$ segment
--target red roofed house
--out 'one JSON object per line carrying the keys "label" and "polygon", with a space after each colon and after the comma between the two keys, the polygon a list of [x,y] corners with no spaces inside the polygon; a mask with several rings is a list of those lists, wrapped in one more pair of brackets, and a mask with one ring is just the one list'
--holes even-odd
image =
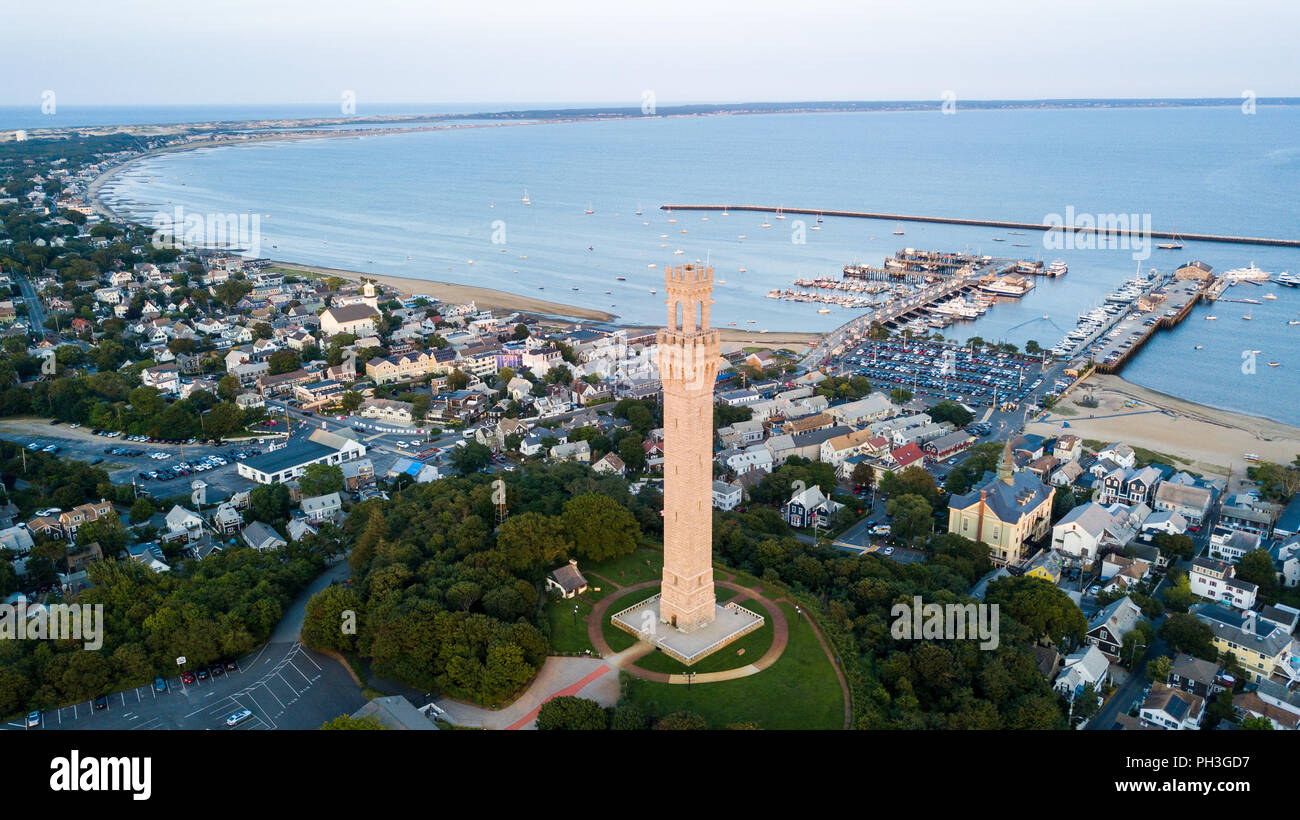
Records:
{"label": "red roofed house", "polygon": [[890,452],[888,460],[894,462],[894,470],[901,470],[915,464],[919,466],[923,464],[924,454],[916,443],[909,443]]}

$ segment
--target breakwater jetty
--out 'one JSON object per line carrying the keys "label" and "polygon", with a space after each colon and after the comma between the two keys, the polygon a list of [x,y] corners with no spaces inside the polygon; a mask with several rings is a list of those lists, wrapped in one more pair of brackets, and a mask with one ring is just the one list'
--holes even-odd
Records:
{"label": "breakwater jetty", "polygon": [[1142,231],[1106,226],[1066,226],[1038,223],[974,219],[950,217],[900,214],[880,212],[850,211],[755,205],[700,204],[668,204],[659,206],[662,211],[743,211],[881,220],[899,222],[930,223],[999,228],[1013,230],[1058,231],[1079,234],[1120,237],[1148,236],[1157,239],[1162,239],[1300,248],[1300,239],[1225,235],[1185,232]]}

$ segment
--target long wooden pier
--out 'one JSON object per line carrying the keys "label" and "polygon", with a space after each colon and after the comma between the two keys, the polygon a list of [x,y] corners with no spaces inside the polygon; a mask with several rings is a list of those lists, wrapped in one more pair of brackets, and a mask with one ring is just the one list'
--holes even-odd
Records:
{"label": "long wooden pier", "polygon": [[1105,236],[1146,236],[1150,238],[1300,248],[1300,239],[1257,237],[1178,232],[1123,230],[1113,227],[1062,226],[1037,223],[971,219],[949,217],[783,207],[751,205],[698,204],[669,204],[659,206],[662,211],[741,211],[839,217],[902,222],[946,224],[1049,232],[1056,231]]}

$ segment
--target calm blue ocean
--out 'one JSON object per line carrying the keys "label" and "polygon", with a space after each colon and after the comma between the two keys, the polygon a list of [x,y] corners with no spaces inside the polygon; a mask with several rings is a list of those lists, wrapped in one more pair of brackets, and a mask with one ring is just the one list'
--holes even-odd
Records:
{"label": "calm blue ocean", "polygon": [[[951,326],[945,334],[1051,345],[1139,265],[1130,249],[1059,249],[1044,247],[1041,235],[1015,236],[993,229],[906,223],[904,236],[893,236],[894,224],[828,218],[800,244],[796,215],[780,221],[751,213],[662,213],[661,203],[724,202],[942,215],[1037,222],[1072,207],[1077,213],[1149,213],[1155,230],[1296,237],[1300,182],[1300,107],[1260,107],[1252,117],[1230,108],[963,111],[951,116],[934,113],[820,114],[667,118],[475,128],[455,131],[269,143],[167,155],[134,164],[106,192],[143,218],[181,205],[191,213],[262,213],[262,256],[392,275],[476,284],[610,311],[631,322],[661,323],[663,267],[707,257],[716,270],[715,325],[768,330],[828,330],[851,317],[850,311],[766,299],[765,294],[802,276],[833,275],[853,260],[874,264],[903,246],[1068,261],[1069,275],[1044,281],[1021,302],[998,304],[977,322]],[[1245,305],[1202,306],[1185,325],[1148,345],[1124,376],[1149,387],[1209,404],[1300,424],[1300,325],[1300,290],[1244,285],[1237,295],[1276,294],[1242,321]],[[1300,271],[1300,250],[1189,243],[1180,251],[1153,250],[1141,266],[1165,269],[1200,258],[1221,271],[1253,262],[1266,269]],[[1255,374],[1242,373],[1241,350],[1261,349]]]}

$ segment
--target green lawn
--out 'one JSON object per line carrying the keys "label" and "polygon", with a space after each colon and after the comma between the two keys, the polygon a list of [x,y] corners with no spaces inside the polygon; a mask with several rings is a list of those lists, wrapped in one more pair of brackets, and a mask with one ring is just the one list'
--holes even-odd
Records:
{"label": "green lawn", "polygon": [[765,729],[840,729],[844,726],[843,697],[834,670],[807,621],[797,618],[792,606],[782,602],[781,608],[790,626],[790,643],[776,664],[758,674],[735,680],[716,683],[684,685],[662,684],[630,677],[628,687],[629,698],[645,711],[663,715],[678,711],[691,711],[704,716],[710,728],[722,729],[734,723],[751,722]]}
{"label": "green lawn", "polygon": [[[584,595],[574,599],[551,601],[545,607],[550,622],[551,630],[550,642],[553,651],[567,653],[595,651],[587,632],[587,619],[593,608],[592,602]],[[578,615],[575,623],[573,612],[574,606],[578,606]]]}
{"label": "green lawn", "polygon": [[[635,665],[645,670],[673,674],[682,674],[688,671],[700,673],[720,671],[742,667],[759,659],[770,647],[774,638],[774,629],[768,609],[750,599],[741,605],[763,616],[766,620],[763,626],[733,643],[687,667],[662,651],[655,651],[637,661]],[[737,654],[743,648],[743,654]]]}
{"label": "green lawn", "polygon": [[589,571],[619,586],[624,587],[647,581],[660,579],[662,571],[663,556],[661,551],[642,546],[626,555],[600,562],[580,564],[580,570],[585,574]]}
{"label": "green lawn", "polygon": [[637,642],[637,638],[614,625],[610,619],[615,614],[659,592],[659,587],[655,586],[625,594],[615,600],[606,610],[606,615],[601,627],[604,638],[614,652],[619,652],[632,646]]}

